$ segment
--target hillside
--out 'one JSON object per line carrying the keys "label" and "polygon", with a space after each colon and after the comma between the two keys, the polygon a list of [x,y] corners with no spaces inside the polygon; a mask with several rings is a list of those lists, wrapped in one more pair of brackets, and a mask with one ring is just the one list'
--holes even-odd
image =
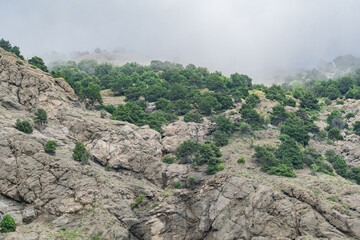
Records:
{"label": "hillside", "polygon": [[[150,72],[143,68],[146,77],[134,81],[131,86],[124,85],[132,74],[122,72],[124,68],[141,67],[128,65],[120,69],[103,65],[93,72],[79,71],[77,67],[60,70],[50,75],[20,59],[15,55],[0,48],[0,124],[1,128],[0,149],[0,216],[7,214],[13,216],[17,225],[16,232],[0,233],[0,239],[34,240],[39,239],[219,239],[360,239],[360,187],[356,182],[359,176],[349,175],[339,176],[335,163],[324,157],[327,149],[334,149],[337,161],[345,160],[347,171],[355,174],[360,164],[358,145],[360,138],[352,129],[341,128],[342,141],[320,135],[327,126],[326,120],[332,111],[339,108],[340,119],[348,113],[353,113],[354,117],[342,120],[352,127],[359,118],[357,111],[360,100],[347,99],[337,104],[335,100],[328,105],[323,104],[317,109],[300,110],[306,96],[295,100],[293,94],[274,87],[265,89],[259,85],[251,85],[251,78],[238,74],[229,79],[218,73],[206,73],[203,68],[192,68],[178,74],[177,64],[168,67],[176,72],[170,76],[162,75],[167,69]],[[27,134],[15,128],[17,119],[28,120],[32,126],[37,126],[34,113],[41,108],[48,114],[48,123],[42,127],[34,127],[33,132]],[[295,168],[295,162],[290,163],[279,153],[283,143],[290,144],[296,154],[303,153],[302,168]],[[89,164],[83,164],[73,159],[73,151],[79,140],[89,152]],[[193,86],[193,96],[185,95],[192,91],[184,83],[186,73],[198,72],[200,78],[187,78],[198,80]],[[44,152],[44,148],[48,140],[56,140],[57,146],[55,155]],[[299,126],[303,134],[296,142],[289,126]],[[99,82],[102,88],[107,82],[113,91],[105,90],[106,96],[101,98]],[[178,147],[188,140],[192,140],[190,148],[180,151]],[[267,159],[255,157],[262,145]],[[140,94],[130,95],[130,87],[142,89]],[[109,74],[100,73],[101,67],[108,68]],[[174,163],[164,163],[165,157],[171,157]],[[113,107],[109,104],[123,102],[125,97],[127,102]],[[239,157],[245,157],[245,163],[238,164]],[[269,159],[274,160],[273,166],[267,166]],[[158,95],[159,89],[170,94]],[[280,176],[295,173],[296,177]],[[109,80],[106,75],[117,76]],[[277,107],[280,102],[286,106]]]}

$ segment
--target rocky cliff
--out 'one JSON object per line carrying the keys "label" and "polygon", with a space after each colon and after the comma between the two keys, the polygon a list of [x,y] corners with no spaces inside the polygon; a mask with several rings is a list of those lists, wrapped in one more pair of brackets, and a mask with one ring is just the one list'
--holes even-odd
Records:
{"label": "rocky cliff", "polygon": [[[229,145],[223,148],[225,170],[212,176],[204,175],[204,169],[195,169],[188,165],[166,164],[161,161],[163,154],[173,153],[177,145],[185,140],[205,141],[214,127],[208,120],[201,124],[177,122],[163,128],[162,135],[146,126],[141,127],[100,117],[100,112],[86,110],[67,83],[62,78],[56,79],[38,69],[34,69],[26,62],[21,61],[14,55],[0,48],[0,216],[11,214],[17,222],[17,232],[0,235],[0,239],[93,239],[96,235],[103,239],[253,239],[360,239],[360,187],[339,177],[333,177],[325,175],[311,176],[308,170],[299,170],[295,179],[265,175],[258,168],[252,159],[253,149],[249,148],[247,139],[234,138]],[[14,128],[16,119],[33,119],[34,113],[39,107],[45,109],[49,116],[49,123],[42,131],[36,130],[31,134],[23,133]],[[83,141],[91,156],[90,165],[82,165],[72,159],[72,152],[76,141]],[[279,133],[275,128],[257,133],[256,143],[274,142]],[[49,140],[55,140],[58,145],[56,156],[44,153],[44,145]],[[236,160],[241,154],[249,159],[245,165],[237,165]],[[142,195],[144,200],[135,208],[130,204]],[[177,190],[172,187],[174,181],[179,181],[183,187]],[[190,181],[189,177],[194,177],[195,181]]]}

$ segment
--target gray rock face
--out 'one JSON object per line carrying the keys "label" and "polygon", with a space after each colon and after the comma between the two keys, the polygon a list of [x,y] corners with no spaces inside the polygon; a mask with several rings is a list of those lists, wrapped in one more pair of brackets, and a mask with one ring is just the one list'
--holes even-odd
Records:
{"label": "gray rock face", "polygon": [[27,224],[31,222],[35,219],[36,216],[35,211],[33,207],[28,207],[24,209],[22,213],[23,217],[23,222]]}
{"label": "gray rock face", "polygon": [[163,147],[163,151],[167,153],[174,153],[178,145],[187,140],[191,140],[196,141],[202,143],[209,139],[211,134],[216,128],[216,124],[209,121],[209,120],[205,119],[203,123],[185,122],[181,121],[177,121],[163,127],[162,130],[164,138],[162,140]]}

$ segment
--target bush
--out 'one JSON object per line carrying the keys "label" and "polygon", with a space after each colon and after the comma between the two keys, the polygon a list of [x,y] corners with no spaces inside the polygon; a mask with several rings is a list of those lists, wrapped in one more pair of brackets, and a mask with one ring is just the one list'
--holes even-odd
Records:
{"label": "bush", "polygon": [[347,165],[346,162],[342,156],[337,156],[333,166],[337,174],[345,178],[348,176],[348,170],[349,170]]}
{"label": "bush", "polygon": [[290,98],[286,98],[284,101],[284,106],[287,106],[296,107],[296,101],[294,99]]}
{"label": "bush", "polygon": [[336,104],[339,105],[343,105],[344,103],[344,101],[343,100],[340,100],[336,101]]}
{"label": "bush", "polygon": [[341,134],[340,130],[337,128],[333,128],[329,130],[328,134],[328,138],[331,140],[343,140],[343,136]]}
{"label": "bush", "polygon": [[181,183],[178,181],[177,181],[173,183],[173,187],[177,189],[181,189],[182,187]]}
{"label": "bush", "polygon": [[16,125],[16,129],[25,133],[30,134],[33,132],[33,129],[29,122],[29,121],[26,120],[22,121],[18,119],[17,118]]}
{"label": "bush", "polygon": [[227,145],[229,141],[229,135],[226,133],[219,130],[217,130],[211,135],[213,136],[213,140],[216,145],[216,146],[221,147]]}
{"label": "bush", "polygon": [[16,230],[16,224],[14,219],[11,215],[7,214],[5,214],[0,224],[0,232],[2,233],[15,232]]}
{"label": "bush", "polygon": [[275,155],[280,161],[283,164],[287,164],[285,165],[291,166],[296,169],[302,169],[303,165],[304,157],[299,147],[294,139],[287,137],[288,138],[284,139],[278,149],[276,150]]}
{"label": "bush", "polygon": [[273,107],[273,112],[271,113],[270,120],[271,124],[277,126],[280,124],[278,123],[284,122],[289,116],[289,115],[285,109],[283,105],[279,104]]}
{"label": "bush", "polygon": [[325,104],[329,106],[330,104],[331,106],[332,101],[330,99],[326,98],[324,102]]}
{"label": "bush", "polygon": [[194,112],[189,112],[184,115],[184,121],[187,122],[192,122],[199,123],[203,122],[203,117],[200,113]]}
{"label": "bush", "polygon": [[75,147],[73,151],[73,157],[75,161],[78,161],[82,163],[83,164],[89,164],[89,153],[86,149],[83,143],[81,142],[77,142]]}
{"label": "bush", "polygon": [[47,142],[45,146],[45,152],[49,154],[54,155],[56,154],[56,150],[57,144],[54,140],[51,140],[47,141]]}
{"label": "bush", "polygon": [[258,95],[254,94],[249,95],[245,100],[247,102],[245,103],[251,106],[253,108],[257,106],[261,101]]}
{"label": "bush", "polygon": [[244,157],[240,157],[237,161],[238,164],[245,164],[245,158]]}
{"label": "bush", "polygon": [[348,113],[347,113],[345,117],[348,119],[356,117],[355,116],[355,114],[350,112]]}
{"label": "bush", "polygon": [[356,121],[353,125],[353,129],[356,135],[360,135],[360,121]]}
{"label": "bush", "polygon": [[267,172],[268,174],[273,175],[289,177],[295,178],[296,176],[296,175],[293,171],[293,169],[289,166],[285,164],[281,164],[277,167],[271,167]]}
{"label": "bush", "polygon": [[174,158],[170,156],[166,155],[168,156],[165,156],[162,160],[162,162],[169,164],[175,163],[174,162]]}
{"label": "bush", "polygon": [[199,143],[189,140],[187,141],[185,141],[178,146],[175,151],[176,158],[180,160],[182,161],[179,163],[193,163],[195,154],[196,153],[198,152],[201,145]]}
{"label": "bush", "polygon": [[196,182],[196,178],[192,176],[193,177],[190,177],[188,178],[189,182],[194,182],[192,183]]}
{"label": "bush", "polygon": [[207,174],[210,175],[215,174],[217,172],[224,170],[224,165],[220,163],[218,163],[216,164],[208,165],[208,167],[206,171]]}
{"label": "bush", "polygon": [[331,149],[330,149],[326,151],[325,154],[326,160],[331,163],[334,163],[336,159],[336,154],[335,150]]}
{"label": "bush", "polygon": [[239,128],[240,133],[245,134],[250,134],[252,133],[252,129],[250,125],[245,122],[241,122]]}
{"label": "bush", "polygon": [[35,56],[33,57],[32,58],[28,60],[29,64],[33,65],[38,68],[45,72],[48,72],[48,70],[44,62],[40,57]]}
{"label": "bush", "polygon": [[40,124],[38,125],[43,125],[47,123],[48,123],[48,119],[46,111],[43,109],[38,109],[35,113],[35,123]]}
{"label": "bush", "polygon": [[144,195],[139,195],[135,200],[135,201],[130,204],[131,209],[132,208],[135,208],[136,207],[142,203],[144,199]]}

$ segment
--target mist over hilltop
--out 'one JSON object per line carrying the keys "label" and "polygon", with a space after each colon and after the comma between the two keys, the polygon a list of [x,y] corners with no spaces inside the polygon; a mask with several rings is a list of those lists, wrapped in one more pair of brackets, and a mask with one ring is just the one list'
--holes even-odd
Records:
{"label": "mist over hilltop", "polygon": [[2,1],[2,12],[0,19],[4,23],[0,36],[19,46],[26,58],[34,55],[47,56],[53,51],[62,54],[78,51],[94,52],[95,47],[111,51],[118,48],[123,48],[140,56],[146,56],[152,59],[165,59],[185,64],[190,63],[207,67],[211,70],[219,70],[226,74],[237,72],[248,74],[256,81],[267,82],[268,72],[314,66],[320,59],[331,60],[340,55],[351,54],[356,56],[360,55],[360,50],[357,46],[360,36],[356,30],[360,27],[360,17],[357,11],[360,6],[360,2],[355,0],[336,1],[332,0],[303,1],[299,0],[290,1],[282,0],[268,1],[264,0],[246,1],[224,0],[226,1],[204,0],[192,1],[188,0],[122,1],[87,1],[83,0],[69,1],[50,1],[40,0],[30,1],[21,0],[17,1]]}

